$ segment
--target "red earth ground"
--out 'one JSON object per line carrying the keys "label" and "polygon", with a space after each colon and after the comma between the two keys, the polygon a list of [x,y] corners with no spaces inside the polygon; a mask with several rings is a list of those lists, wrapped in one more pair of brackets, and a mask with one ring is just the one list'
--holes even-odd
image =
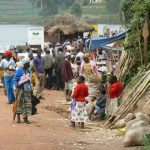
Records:
{"label": "red earth ground", "polygon": [[[3,89],[0,89],[0,117],[0,150],[136,150],[141,148],[134,147],[132,148],[127,148],[123,147],[122,143],[122,139],[116,136],[117,130],[107,130],[99,127],[99,123],[88,123],[85,130],[81,130],[77,127],[76,129],[71,128],[70,125],[69,120],[66,118],[64,116],[63,110],[67,110],[69,106],[62,104],[64,100],[64,93],[61,91],[51,91],[45,90],[43,95],[45,98],[38,106],[38,114],[29,118],[31,124],[27,125],[23,124],[24,123],[18,124],[13,124],[12,119],[12,105],[8,105],[6,100],[6,96],[4,96]],[[51,106],[49,110],[44,107]],[[57,110],[60,109],[60,111]]]}

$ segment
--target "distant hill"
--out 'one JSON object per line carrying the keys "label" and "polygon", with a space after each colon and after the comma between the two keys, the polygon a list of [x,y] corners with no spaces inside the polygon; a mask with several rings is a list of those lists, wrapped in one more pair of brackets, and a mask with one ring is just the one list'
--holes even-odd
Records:
{"label": "distant hill", "polygon": [[19,16],[34,16],[35,14],[35,10],[32,5],[30,1],[28,0],[0,0],[0,17],[8,17],[12,16],[12,17],[16,16],[14,17]]}
{"label": "distant hill", "polygon": [[[0,23],[5,22],[10,23],[27,22],[37,24],[46,24],[55,16],[50,16],[44,17],[40,16],[40,10],[39,6],[36,10],[35,8],[31,2],[31,0],[0,0]],[[106,8],[106,3],[104,2],[100,3],[96,3],[90,4],[86,6],[81,6],[82,12],[82,19],[85,20],[90,23],[119,23],[119,15],[113,14],[110,13]],[[62,13],[68,11],[70,8],[69,6],[68,10],[62,10],[62,12],[61,11],[58,13]]]}
{"label": "distant hill", "polygon": [[87,21],[91,23],[119,23],[120,21],[119,17],[119,13],[117,14],[112,14],[109,12],[110,11],[106,9],[106,3],[104,2],[100,2],[98,3],[90,4],[86,6],[82,6],[82,12],[83,10],[82,18]]}

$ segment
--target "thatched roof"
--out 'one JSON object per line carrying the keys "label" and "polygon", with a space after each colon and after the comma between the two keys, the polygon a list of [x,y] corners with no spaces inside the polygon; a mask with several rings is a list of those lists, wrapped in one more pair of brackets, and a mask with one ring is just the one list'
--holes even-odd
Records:
{"label": "thatched roof", "polygon": [[73,28],[71,26],[67,25],[57,25],[53,27],[52,27],[47,31],[49,35],[50,33],[50,35],[58,32],[62,32],[64,35],[68,35],[73,34],[75,33]]}
{"label": "thatched roof", "polygon": [[64,14],[63,16],[61,15],[56,16],[53,22],[45,27],[45,32],[48,32],[50,34],[55,32],[51,32],[54,31],[58,30],[62,32],[66,35],[70,33],[73,34],[74,31],[74,33],[87,32],[93,31],[95,30],[94,27],[93,27],[87,23],[83,21],[75,16],[70,14]]}

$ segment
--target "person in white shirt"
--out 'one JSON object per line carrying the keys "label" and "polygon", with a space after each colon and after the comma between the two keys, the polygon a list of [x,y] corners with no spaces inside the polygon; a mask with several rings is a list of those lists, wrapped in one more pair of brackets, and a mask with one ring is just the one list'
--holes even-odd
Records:
{"label": "person in white shirt", "polygon": [[2,60],[0,64],[0,68],[3,68],[4,70],[4,79],[5,89],[7,94],[8,100],[8,104],[12,104],[15,100],[15,98],[13,86],[13,78],[15,74],[16,66],[16,65],[12,57],[12,51],[8,50],[5,53],[6,58]]}
{"label": "person in white shirt", "polygon": [[76,54],[76,58],[79,57],[80,57],[81,63],[83,60],[84,53],[79,49],[77,55]]}

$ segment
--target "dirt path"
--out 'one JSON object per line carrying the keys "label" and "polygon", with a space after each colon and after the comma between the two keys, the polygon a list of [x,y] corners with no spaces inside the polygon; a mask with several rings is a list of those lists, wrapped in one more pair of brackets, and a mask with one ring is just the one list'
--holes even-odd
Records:
{"label": "dirt path", "polygon": [[[45,100],[42,100],[40,105],[38,106],[38,110],[39,114],[30,117],[31,125],[26,125],[22,123],[20,124],[12,124],[12,105],[7,105],[6,98],[3,93],[2,89],[0,89],[0,95],[1,93],[0,102],[0,116],[1,114],[0,121],[0,150],[111,150],[135,150],[139,148],[123,148],[121,143],[122,139],[116,137],[116,131],[105,130],[99,127],[95,127],[93,123],[88,124],[86,130],[72,129],[69,125],[69,121],[61,115],[53,111],[50,111],[44,108],[48,105],[61,107],[63,105],[58,101],[63,101],[64,97],[63,92],[51,91],[44,91]],[[68,107],[67,105],[63,107]]]}

